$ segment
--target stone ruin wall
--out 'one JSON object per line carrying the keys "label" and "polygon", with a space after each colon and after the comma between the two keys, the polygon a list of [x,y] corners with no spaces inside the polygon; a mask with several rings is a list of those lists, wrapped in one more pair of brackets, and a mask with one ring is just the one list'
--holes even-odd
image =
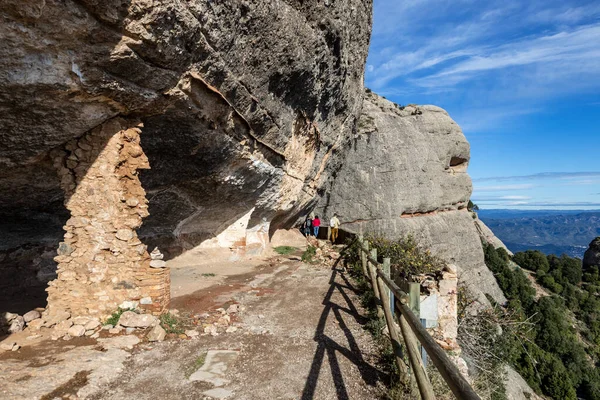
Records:
{"label": "stone ruin wall", "polygon": [[141,301],[141,307],[153,313],[160,313],[169,304],[170,278],[168,268],[150,268],[151,259],[146,246],[138,238],[136,230],[148,214],[146,197],[138,176],[139,170],[151,168],[140,144],[141,125],[118,118],[110,120],[78,139],[71,140],[61,149],[53,151],[52,157],[58,172],[65,195],[65,205],[72,217],[66,222],[64,240],[59,246],[57,258],[57,278],[48,284],[48,314],[88,315],[101,317],[109,315],[125,301]]}
{"label": "stone ruin wall", "polygon": [[437,323],[435,327],[430,328],[430,333],[442,347],[448,350],[457,350],[459,347],[457,342],[458,334],[458,284],[457,267],[450,264],[444,270],[434,277],[427,275],[420,275],[413,278],[421,284],[421,304],[424,304],[428,297],[435,296],[435,305],[437,313]]}

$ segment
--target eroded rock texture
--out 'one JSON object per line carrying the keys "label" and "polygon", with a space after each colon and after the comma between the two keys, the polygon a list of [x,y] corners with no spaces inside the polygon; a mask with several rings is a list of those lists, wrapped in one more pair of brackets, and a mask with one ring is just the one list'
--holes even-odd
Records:
{"label": "eroded rock texture", "polygon": [[[36,249],[37,260],[17,253],[0,267],[10,278],[24,272],[11,283],[53,279],[51,258],[39,258],[50,247],[56,248],[64,233],[62,227],[71,216],[62,203],[69,204],[49,153],[117,117],[127,126],[141,122],[141,145],[151,167],[139,175],[147,195],[149,216],[138,231],[139,239],[171,256],[217,236],[236,221],[247,220],[247,229],[258,233],[290,225],[312,200],[316,192],[330,175],[334,149],[346,140],[354,127],[361,107],[364,65],[370,36],[371,1],[341,0],[330,2],[278,1],[274,2],[148,0],[2,0],[0,10],[0,181],[1,252],[12,253],[26,245]],[[73,227],[68,223],[67,236]]]}
{"label": "eroded rock texture", "polygon": [[413,235],[420,244],[459,268],[459,278],[485,301],[484,293],[488,293],[502,303],[505,299],[492,274],[485,265],[481,241],[471,213],[467,211],[466,206],[472,191],[471,180],[467,173],[469,145],[457,124],[440,108],[433,106],[409,106],[402,108],[370,92],[365,99],[357,136],[345,147],[346,158],[339,168],[329,190],[319,205],[320,213],[328,217],[337,212],[344,228],[357,232],[385,234],[389,238]]}

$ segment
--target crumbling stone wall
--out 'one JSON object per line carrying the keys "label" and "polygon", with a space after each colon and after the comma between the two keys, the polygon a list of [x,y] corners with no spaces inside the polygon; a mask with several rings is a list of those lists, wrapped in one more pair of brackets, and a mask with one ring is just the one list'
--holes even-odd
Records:
{"label": "crumbling stone wall", "polygon": [[[433,336],[444,349],[451,350],[457,350],[459,347],[457,342],[458,334],[458,285],[457,268],[455,265],[449,264],[435,276],[429,275],[418,275],[413,277],[413,280],[420,283],[421,287],[421,304],[430,299],[434,300],[433,308],[435,306],[436,321],[432,321],[431,325],[427,324]],[[427,318],[422,315],[421,318]]]}
{"label": "crumbling stone wall", "polygon": [[138,176],[139,169],[149,169],[148,160],[140,144],[141,124],[115,118],[101,125],[80,138],[69,141],[63,148],[53,151],[52,155],[65,195],[65,205],[72,215],[65,225],[64,242],[60,243],[56,260],[58,264],[57,278],[48,284],[48,315],[63,314],[101,316],[110,315],[123,301],[135,301],[144,299],[142,306],[154,312],[161,312],[168,303],[170,286],[169,271],[165,268],[151,268],[147,247],[138,239],[136,230],[148,214],[147,200]]}

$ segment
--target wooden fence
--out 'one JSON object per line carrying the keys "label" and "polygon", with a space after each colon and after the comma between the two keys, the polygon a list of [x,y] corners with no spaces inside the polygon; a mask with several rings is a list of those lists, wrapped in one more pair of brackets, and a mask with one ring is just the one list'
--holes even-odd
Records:
{"label": "wooden fence", "polygon": [[[377,310],[379,317],[384,317],[387,325],[395,356],[401,381],[405,385],[410,385],[410,376],[409,369],[405,363],[399,335],[394,319],[394,314],[396,315],[408,357],[411,371],[417,383],[422,399],[427,400],[435,399],[431,383],[427,375],[419,349],[419,342],[450,389],[459,400],[481,400],[477,394],[461,374],[455,365],[422,325],[419,319],[410,308],[410,295],[401,290],[398,286],[390,277],[390,258],[384,258],[382,263],[377,262],[377,249],[369,249],[369,243],[359,234],[358,239],[363,273],[372,286],[377,302]],[[393,308],[391,304],[392,293],[395,299]]]}

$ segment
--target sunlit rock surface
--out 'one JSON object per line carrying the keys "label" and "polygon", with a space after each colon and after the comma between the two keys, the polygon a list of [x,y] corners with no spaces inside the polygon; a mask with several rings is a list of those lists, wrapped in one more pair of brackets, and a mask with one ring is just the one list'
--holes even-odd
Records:
{"label": "sunlit rock surface", "polygon": [[506,301],[492,274],[485,265],[480,236],[474,224],[473,215],[465,209],[472,191],[471,180],[467,173],[469,146],[460,128],[443,109],[433,106],[399,106],[369,92],[364,103],[357,136],[343,147],[344,161],[338,164],[334,179],[319,204],[320,213],[328,217],[337,212],[344,228],[357,232],[381,234],[391,238],[413,235],[420,244],[459,268],[458,278],[485,301],[484,293],[488,293],[498,301]]}

